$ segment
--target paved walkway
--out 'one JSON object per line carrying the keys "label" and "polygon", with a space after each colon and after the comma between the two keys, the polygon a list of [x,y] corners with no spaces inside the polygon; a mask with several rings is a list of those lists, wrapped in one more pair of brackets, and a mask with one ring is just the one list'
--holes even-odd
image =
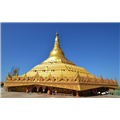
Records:
{"label": "paved walkway", "polygon": [[0,97],[3,98],[120,98],[120,96],[111,95],[107,95],[93,96],[83,96],[79,97],[73,96],[68,96],[54,95],[47,95],[47,93],[43,94],[42,92],[42,94],[32,93],[33,94],[28,93],[28,94],[24,92],[7,92],[3,89],[5,88],[0,88],[1,92],[1,96]]}

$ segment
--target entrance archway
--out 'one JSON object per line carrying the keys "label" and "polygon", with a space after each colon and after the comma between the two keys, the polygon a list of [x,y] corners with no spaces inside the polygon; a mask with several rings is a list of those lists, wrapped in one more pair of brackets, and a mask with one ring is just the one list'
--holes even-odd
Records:
{"label": "entrance archway", "polygon": [[49,92],[48,91],[48,87],[45,88],[45,93]]}
{"label": "entrance archway", "polygon": [[73,91],[72,90],[68,90],[68,92],[69,94],[73,94]]}
{"label": "entrance archway", "polygon": [[73,90],[73,95],[76,96],[76,92],[77,91]]}
{"label": "entrance archway", "polygon": [[67,94],[68,93],[67,89],[63,89],[63,93]]}
{"label": "entrance archway", "polygon": [[89,92],[92,97],[94,94],[92,89],[90,89]]}
{"label": "entrance archway", "polygon": [[62,89],[58,89],[58,93],[62,93]]}
{"label": "entrance archway", "polygon": [[34,87],[32,90],[32,92],[37,92],[37,87]]}
{"label": "entrance archway", "polygon": [[39,92],[43,93],[43,90],[41,86],[39,89]]}

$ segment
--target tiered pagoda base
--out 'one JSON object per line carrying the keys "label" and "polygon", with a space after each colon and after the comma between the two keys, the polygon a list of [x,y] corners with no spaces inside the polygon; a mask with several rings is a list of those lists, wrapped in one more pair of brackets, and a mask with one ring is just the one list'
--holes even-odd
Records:
{"label": "tiered pagoda base", "polygon": [[7,86],[10,91],[10,89],[12,90],[20,92],[27,92],[25,93],[31,92],[35,92],[40,93],[38,92],[44,93],[48,93],[49,95],[53,93],[55,93],[56,90],[58,94],[59,93],[72,94],[77,96],[82,95],[93,95],[97,94],[98,91],[103,92],[104,92],[111,88],[115,89],[119,89],[119,87],[117,83],[117,80],[113,81],[112,79],[110,80],[106,79],[108,80],[103,79],[101,75],[101,78],[99,79],[95,77],[93,78],[87,77],[81,77],[77,72],[76,75],[71,79],[69,79],[62,75],[58,78],[55,78],[50,75],[49,76],[44,78],[42,77],[37,73],[35,76],[30,78],[25,75],[24,77],[20,77],[16,75],[17,76],[9,77],[11,76],[7,75],[6,81],[4,85],[6,88]]}

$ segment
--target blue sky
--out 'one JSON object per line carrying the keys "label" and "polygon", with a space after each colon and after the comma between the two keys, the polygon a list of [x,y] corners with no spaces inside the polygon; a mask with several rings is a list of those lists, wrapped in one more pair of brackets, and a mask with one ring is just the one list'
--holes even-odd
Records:
{"label": "blue sky", "polygon": [[77,66],[85,68],[85,69],[93,75],[100,77],[100,73],[102,75],[105,80],[107,76],[110,80],[111,76],[114,81],[115,77],[116,77],[119,85],[120,87],[120,79],[119,70],[120,66],[119,62],[120,56],[119,57],[120,49],[119,50],[120,41],[119,43],[120,37],[120,24],[118,23],[2,23],[1,26],[1,81],[5,81],[7,73],[11,71],[11,67],[15,66],[16,67],[20,66],[20,71],[19,75],[26,73],[35,66],[39,64],[49,57],[49,54],[52,49],[54,45],[55,36],[56,30],[58,30],[60,46],[61,48],[64,52],[66,58],[77,65]]}

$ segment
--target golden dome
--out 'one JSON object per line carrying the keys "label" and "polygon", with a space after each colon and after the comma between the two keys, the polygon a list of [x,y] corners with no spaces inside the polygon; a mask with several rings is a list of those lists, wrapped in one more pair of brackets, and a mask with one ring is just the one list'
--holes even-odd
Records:
{"label": "golden dome", "polygon": [[64,57],[64,52],[61,50],[59,42],[58,33],[56,33],[56,35],[54,47],[52,51],[50,52],[50,56],[48,57]]}
{"label": "golden dome", "polygon": [[65,59],[64,52],[61,50],[59,42],[58,33],[56,33],[55,43],[53,48],[51,52],[50,53],[49,57],[43,62],[40,64],[53,63],[63,63],[72,65],[76,65],[68,60],[67,59],[66,57]]}

